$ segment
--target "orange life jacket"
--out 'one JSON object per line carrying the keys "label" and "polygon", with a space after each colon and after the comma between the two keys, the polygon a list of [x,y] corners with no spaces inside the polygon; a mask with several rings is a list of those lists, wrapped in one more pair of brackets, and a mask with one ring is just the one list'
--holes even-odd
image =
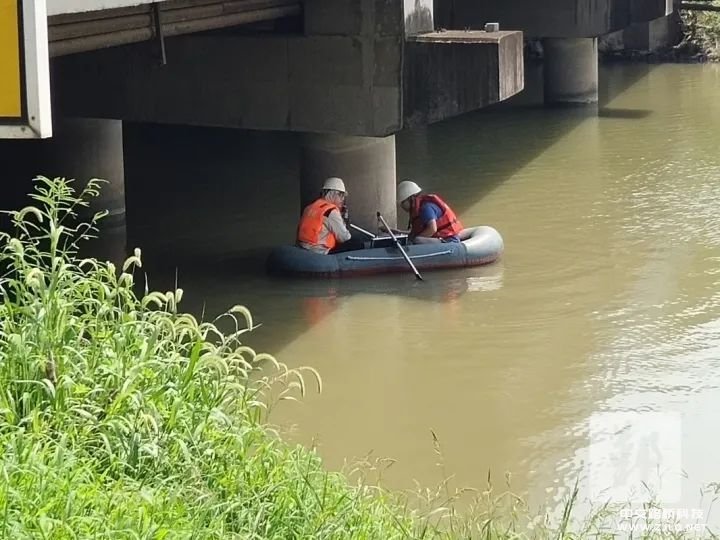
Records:
{"label": "orange life jacket", "polygon": [[[323,198],[319,198],[304,209],[298,226],[297,235],[297,241],[313,245],[320,245],[320,237],[325,217],[329,215],[333,210],[339,210],[337,206]],[[329,232],[323,244],[328,250],[332,250],[337,244],[337,239],[333,233]]]}
{"label": "orange life jacket", "polygon": [[420,210],[423,203],[430,202],[436,204],[442,210],[442,215],[436,220],[437,230],[433,237],[442,239],[458,235],[463,230],[463,226],[451,208],[438,196],[434,194],[428,194],[415,197],[413,206],[410,211],[410,220],[409,227],[413,236],[416,236],[423,231],[425,227],[420,218]]}

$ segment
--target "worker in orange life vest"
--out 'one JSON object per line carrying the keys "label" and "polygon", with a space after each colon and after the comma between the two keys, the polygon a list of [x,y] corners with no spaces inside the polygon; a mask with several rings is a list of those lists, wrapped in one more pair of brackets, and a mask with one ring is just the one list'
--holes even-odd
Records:
{"label": "worker in orange life vest", "polygon": [[351,235],[346,224],[348,220],[345,202],[347,194],[343,180],[336,177],[332,177],[325,180],[320,197],[304,209],[297,229],[297,245],[305,249],[322,254],[326,254],[341,244],[350,240]]}
{"label": "worker in orange life vest", "polygon": [[404,180],[398,186],[398,193],[397,197],[401,207],[409,214],[408,235],[411,242],[416,243],[459,242],[459,233],[463,230],[463,226],[452,209],[436,194],[423,194],[421,189],[414,181]]}

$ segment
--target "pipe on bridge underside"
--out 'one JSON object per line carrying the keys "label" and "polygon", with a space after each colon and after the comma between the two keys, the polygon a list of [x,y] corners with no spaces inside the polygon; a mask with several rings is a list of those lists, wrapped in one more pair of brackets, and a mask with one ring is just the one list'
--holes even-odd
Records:
{"label": "pipe on bridge underside", "polygon": [[[50,56],[60,56],[144,41],[156,38],[155,23],[152,13],[152,4],[137,7],[78,14],[59,15],[49,18],[49,36]],[[160,4],[160,15],[164,37],[168,37],[300,15],[301,10],[298,0],[233,0],[221,2],[214,0],[184,0],[180,2],[171,2]]]}

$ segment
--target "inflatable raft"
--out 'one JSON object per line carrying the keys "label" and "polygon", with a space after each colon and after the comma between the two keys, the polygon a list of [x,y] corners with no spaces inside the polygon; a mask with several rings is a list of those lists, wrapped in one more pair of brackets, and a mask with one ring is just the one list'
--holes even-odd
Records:
{"label": "inflatable raft", "polygon": [[[295,246],[281,246],[273,249],[267,260],[267,269],[270,274],[318,277],[347,277],[398,272],[410,272],[407,262],[389,237],[377,237],[365,244],[366,248],[325,255],[318,254]],[[480,226],[472,228],[464,229],[459,235],[461,242],[424,244],[415,244],[403,247],[419,271],[477,266],[494,262],[500,257],[504,248],[502,237],[494,228],[487,226]]]}

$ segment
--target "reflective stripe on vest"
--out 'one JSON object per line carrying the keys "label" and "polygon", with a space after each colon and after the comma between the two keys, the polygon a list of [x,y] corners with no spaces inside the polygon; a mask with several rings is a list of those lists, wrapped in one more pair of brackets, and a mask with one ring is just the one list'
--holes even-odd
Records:
{"label": "reflective stripe on vest", "polygon": [[319,198],[304,209],[298,226],[297,237],[297,241],[312,245],[322,245],[331,251],[337,244],[337,239],[333,233],[329,231],[324,243],[320,244],[320,236],[323,226],[325,217],[329,215],[333,210],[338,209],[336,205],[322,198]]}
{"label": "reflective stripe on vest", "polygon": [[442,215],[436,219],[437,232],[432,236],[436,238],[446,238],[458,235],[463,230],[463,226],[451,208],[438,196],[434,194],[429,194],[418,196],[414,199],[414,203],[410,213],[410,224],[411,234],[415,236],[419,235],[425,228],[420,218],[420,210],[423,204],[429,202],[436,204],[442,210]]}

